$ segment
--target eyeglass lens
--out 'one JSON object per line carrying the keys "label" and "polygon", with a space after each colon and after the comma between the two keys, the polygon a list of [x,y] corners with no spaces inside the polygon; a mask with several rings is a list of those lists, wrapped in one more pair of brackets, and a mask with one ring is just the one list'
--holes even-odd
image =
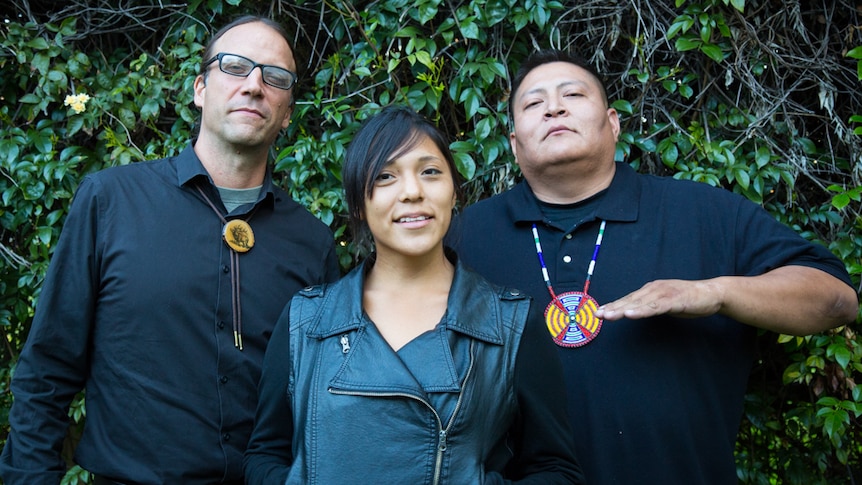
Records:
{"label": "eyeglass lens", "polygon": [[234,76],[246,77],[257,67],[261,67],[263,79],[265,83],[281,89],[290,89],[295,81],[295,75],[289,70],[276,66],[258,64],[251,60],[242,56],[231,54],[222,53],[218,55],[219,63],[219,68],[221,71]]}

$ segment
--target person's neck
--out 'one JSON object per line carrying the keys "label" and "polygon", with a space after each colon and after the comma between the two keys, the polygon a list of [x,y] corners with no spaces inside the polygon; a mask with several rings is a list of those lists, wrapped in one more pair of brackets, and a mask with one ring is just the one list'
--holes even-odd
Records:
{"label": "person's neck", "polygon": [[362,304],[364,310],[387,343],[396,351],[423,333],[433,330],[441,321],[447,310],[448,299],[454,276],[454,266],[447,260],[441,247],[423,256],[409,256],[390,251],[378,252],[376,261],[367,274],[363,285]]}
{"label": "person's neck", "polygon": [[378,252],[374,265],[368,273],[365,283],[366,290],[398,294],[425,294],[424,292],[448,292],[454,276],[454,266],[446,257],[442,249],[429,254],[420,256],[410,256],[382,253]]}
{"label": "person's neck", "polygon": [[268,149],[254,149],[223,144],[218,146],[199,139],[194,146],[195,152],[216,186],[234,189],[243,189],[257,187],[262,184],[266,173],[266,164],[268,156]]}
{"label": "person's neck", "polygon": [[541,201],[554,204],[570,204],[582,201],[608,188],[612,182],[615,172],[615,164],[612,160],[610,163],[605,162],[595,163],[578,162],[549,168],[543,171],[524,175],[534,195]]}

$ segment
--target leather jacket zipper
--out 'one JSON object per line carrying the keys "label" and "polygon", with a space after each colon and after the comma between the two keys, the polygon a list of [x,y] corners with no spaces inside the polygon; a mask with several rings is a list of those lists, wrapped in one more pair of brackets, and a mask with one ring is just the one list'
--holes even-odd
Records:
{"label": "leather jacket zipper", "polygon": [[468,381],[472,375],[474,364],[474,347],[475,341],[471,339],[470,346],[470,362],[454,410],[445,428],[439,415],[432,405],[426,400],[420,397],[411,394],[396,392],[377,392],[355,391],[345,391],[334,389],[331,387],[327,389],[331,394],[376,397],[402,397],[415,400],[426,406],[432,413],[437,421],[438,433],[438,441],[435,465],[434,476],[432,484],[437,485],[440,483],[440,476],[442,468],[443,455],[448,447],[447,442],[448,434],[457,416],[462,404],[464,391]]}

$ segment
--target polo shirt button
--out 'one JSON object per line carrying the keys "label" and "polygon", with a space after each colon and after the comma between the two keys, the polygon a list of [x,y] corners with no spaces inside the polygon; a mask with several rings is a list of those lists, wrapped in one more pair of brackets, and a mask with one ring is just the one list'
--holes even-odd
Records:
{"label": "polo shirt button", "polygon": [[217,327],[220,329],[224,329],[225,325],[224,321],[220,321],[217,323]]}
{"label": "polo shirt button", "polygon": [[221,376],[219,380],[220,380],[221,383],[227,383],[229,379],[227,376]]}
{"label": "polo shirt button", "polygon": [[572,235],[571,233],[565,235],[565,239],[570,240],[571,240],[573,236]]}
{"label": "polo shirt button", "polygon": [[572,260],[571,256],[567,255],[562,258],[564,263],[570,263]]}
{"label": "polo shirt button", "polygon": [[223,437],[223,441],[227,442],[230,441],[231,437],[229,433],[224,433],[222,439]]}
{"label": "polo shirt button", "polygon": [[225,273],[229,273],[230,271],[230,270],[229,266],[225,265],[222,266],[222,271]]}

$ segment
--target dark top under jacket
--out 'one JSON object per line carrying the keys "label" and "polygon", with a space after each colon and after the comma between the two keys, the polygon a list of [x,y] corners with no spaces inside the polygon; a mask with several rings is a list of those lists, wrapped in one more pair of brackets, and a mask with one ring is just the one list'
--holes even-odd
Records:
{"label": "dark top under jacket", "polygon": [[76,392],[86,387],[86,426],[76,453],[76,462],[97,475],[124,482],[143,484],[206,484],[242,482],[242,457],[252,429],[258,381],[265,347],[282,308],[295,292],[306,286],[336,279],[339,274],[332,234],[326,226],[266,178],[257,203],[239,206],[227,218],[247,218],[256,240],[251,250],[239,255],[243,351],[235,348],[232,313],[230,250],[221,239],[223,223],[194,187],[199,184],[220,211],[224,211],[218,192],[190,145],[179,156],[104,170],[84,178],[76,194],[40,295],[33,324],[13,377],[12,388],[15,400],[10,415],[11,431],[0,462],[0,471],[7,485],[58,483],[66,468],[59,454],[68,423],[67,409]]}

